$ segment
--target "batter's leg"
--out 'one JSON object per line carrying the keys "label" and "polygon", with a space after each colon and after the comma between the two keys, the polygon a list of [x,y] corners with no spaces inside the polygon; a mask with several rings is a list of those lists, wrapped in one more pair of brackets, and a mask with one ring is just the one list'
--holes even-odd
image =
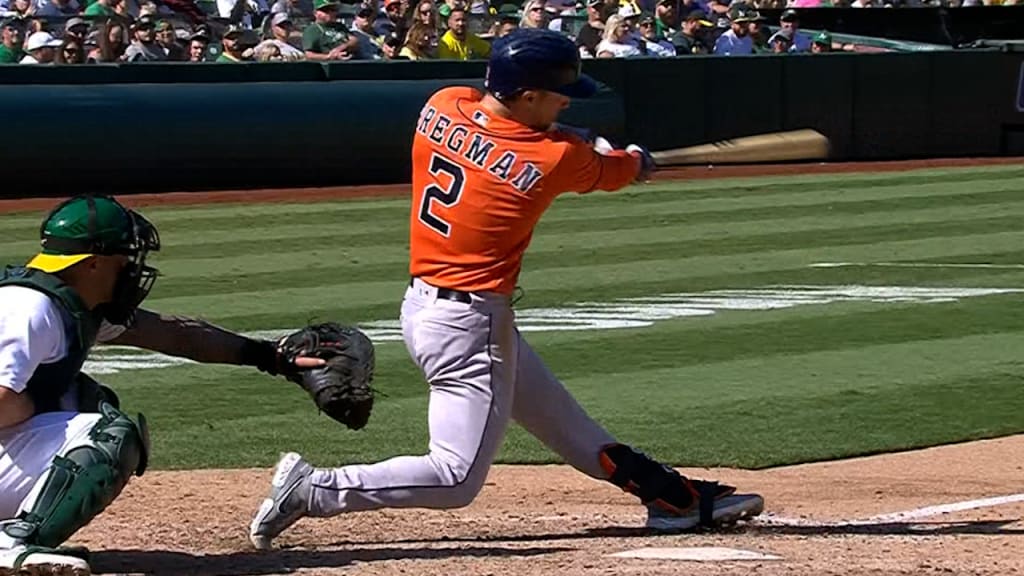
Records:
{"label": "batter's leg", "polygon": [[524,339],[519,337],[516,392],[512,412],[515,420],[573,467],[592,477],[607,481],[637,496],[648,509],[647,527],[666,530],[679,530],[691,528],[699,524],[713,526],[755,516],[763,511],[763,499],[757,494],[733,495],[734,487],[716,483],[687,479],[668,467],[629,446],[616,442],[606,430],[590,418]]}
{"label": "batter's leg", "polygon": [[602,448],[616,442],[609,432],[590,417],[527,342],[517,333],[519,355],[517,364],[516,393],[512,408],[512,418],[574,468],[594,478],[606,480],[608,475],[600,464],[600,453]]}
{"label": "batter's leg", "polygon": [[397,457],[375,464],[316,470],[311,474],[310,516],[330,516],[345,512],[391,507],[454,508],[469,505],[482,488],[490,466],[501,445],[510,416],[515,383],[518,338],[515,333],[511,310],[501,302],[476,301],[471,305],[419,295],[410,287],[411,294],[403,305],[403,335],[413,359],[421,368],[430,386],[428,423],[430,436],[429,451],[426,455]]}

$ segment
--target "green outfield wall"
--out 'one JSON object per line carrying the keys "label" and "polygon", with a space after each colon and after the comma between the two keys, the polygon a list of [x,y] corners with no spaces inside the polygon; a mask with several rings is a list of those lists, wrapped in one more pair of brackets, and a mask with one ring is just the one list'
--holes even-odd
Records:
{"label": "green outfield wall", "polygon": [[[428,95],[442,86],[456,84],[482,86],[483,62],[393,62],[389,63],[157,64],[103,65],[83,67],[0,66],[0,107],[4,112],[7,138],[0,139],[0,156],[9,175],[2,196],[62,195],[84,191],[130,192],[230,188],[314,186],[403,182],[409,180],[409,146],[416,116]],[[574,103],[564,120],[589,127],[621,143],[632,141],[661,149],[787,129],[816,128],[831,138],[834,160],[845,160],[1024,154],[1024,53],[996,50],[871,54],[843,54],[586,61],[584,69],[607,86],[596,100]]]}

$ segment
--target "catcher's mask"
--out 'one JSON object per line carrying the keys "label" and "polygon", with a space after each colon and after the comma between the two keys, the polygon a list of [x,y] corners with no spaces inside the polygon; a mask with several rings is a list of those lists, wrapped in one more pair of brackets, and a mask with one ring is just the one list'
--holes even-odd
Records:
{"label": "catcher's mask", "polygon": [[110,196],[85,195],[71,198],[54,208],[43,222],[40,231],[42,250],[28,263],[29,267],[52,273],[60,272],[94,255],[125,255],[130,261],[122,268],[116,281],[110,301],[98,307],[104,318],[113,324],[129,326],[134,323],[136,310],[149,293],[158,274],[158,270],[145,263],[149,251],[160,251],[160,240],[155,227],[143,216],[125,207]]}

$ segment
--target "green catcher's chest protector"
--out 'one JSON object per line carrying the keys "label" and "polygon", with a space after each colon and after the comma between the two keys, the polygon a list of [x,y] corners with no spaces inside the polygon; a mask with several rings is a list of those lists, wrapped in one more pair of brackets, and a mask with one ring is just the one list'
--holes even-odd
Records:
{"label": "green catcher's chest protector", "polygon": [[99,313],[87,310],[78,294],[54,275],[33,269],[8,266],[0,279],[0,286],[21,286],[37,290],[47,295],[61,310],[67,342],[67,355],[57,362],[39,365],[27,384],[27,392],[34,402],[37,414],[60,410],[60,400],[70,389],[96,340],[102,317]]}

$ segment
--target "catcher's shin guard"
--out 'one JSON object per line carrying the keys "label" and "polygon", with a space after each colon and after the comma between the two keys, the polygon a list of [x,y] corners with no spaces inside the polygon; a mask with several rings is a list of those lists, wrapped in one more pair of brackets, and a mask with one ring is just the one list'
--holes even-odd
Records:
{"label": "catcher's shin guard", "polygon": [[85,438],[72,444],[54,458],[53,462],[38,480],[24,502],[16,519],[2,527],[6,535],[27,544],[54,548],[61,544],[105,509],[120,493],[133,473],[141,476],[145,470],[149,446],[145,420],[140,413],[138,424],[111,405],[104,402],[99,405],[101,416]]}
{"label": "catcher's shin guard", "polygon": [[609,481],[625,491],[638,496],[644,505],[657,507],[668,513],[682,516],[692,514],[696,506],[699,513],[700,525],[711,526],[714,522],[714,502],[735,492],[734,487],[713,482],[698,481],[687,479],[671,468],[658,462],[629,446],[621,444],[612,444],[603,448],[599,454],[601,466],[609,476]]}

